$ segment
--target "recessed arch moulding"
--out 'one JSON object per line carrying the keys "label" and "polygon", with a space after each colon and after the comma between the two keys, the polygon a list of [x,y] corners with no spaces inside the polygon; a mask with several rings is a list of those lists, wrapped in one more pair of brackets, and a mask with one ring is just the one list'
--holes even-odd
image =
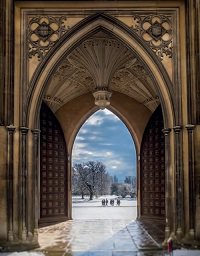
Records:
{"label": "recessed arch moulding", "polygon": [[[79,64],[86,69],[87,64],[83,52],[91,50],[88,46],[88,42],[81,50],[80,46],[92,38],[91,36],[100,32],[107,33],[111,38],[111,40],[118,40],[120,44],[126,45],[127,51],[132,52],[134,56],[137,56],[138,61],[145,66],[144,70],[148,72],[149,76],[149,83],[153,83],[152,91],[156,91],[159,101],[162,107],[165,125],[167,127],[173,127],[175,122],[175,117],[173,101],[172,84],[170,79],[165,69],[152,50],[145,46],[139,38],[128,30],[124,25],[107,15],[96,15],[81,22],[79,27],[74,30],[61,41],[57,48],[53,50],[49,54],[46,63],[41,63],[31,81],[31,91],[27,110],[27,125],[33,129],[38,127],[38,115],[42,98],[46,101],[55,113],[62,126],[68,146],[68,152],[71,152],[74,139],[81,125],[92,112],[96,110],[94,106],[94,100],[91,93],[86,92],[70,100],[58,108],[54,109],[54,105],[50,102],[48,98],[43,98],[46,92],[50,92],[52,88],[52,77],[58,70],[59,65],[69,57],[68,61],[77,66],[76,59],[73,54],[76,50],[82,53]],[[127,126],[135,140],[136,144],[137,152],[139,152],[143,132],[148,121],[152,113],[152,109],[142,102],[137,101],[122,91],[113,91],[110,109],[115,113],[120,116]],[[96,87],[95,78],[90,70],[87,70],[92,78],[88,82],[94,82]],[[130,59],[115,71],[119,72]],[[99,69],[101,69],[101,61],[98,61]],[[68,166],[70,171],[71,163],[69,160]],[[173,157],[170,164],[173,165]],[[135,94],[139,93],[135,89]],[[174,192],[171,190],[170,195]],[[169,221],[171,226],[172,220]],[[174,154],[172,149],[171,154]],[[112,85],[112,80],[110,84]]]}
{"label": "recessed arch moulding", "polygon": [[[106,15],[97,15],[84,20],[76,31],[72,29],[71,35],[69,35],[61,41],[59,47],[55,48],[48,56],[48,60],[39,66],[31,81],[31,85],[30,104],[27,104],[27,121],[28,127],[34,128],[38,128],[37,123],[40,105],[45,92],[49,90],[52,76],[56,71],[59,64],[69,55],[69,59],[75,66],[77,63],[73,53],[77,49],[82,52],[88,50],[86,44],[84,49],[80,49],[80,43],[84,42],[90,39],[93,34],[96,34],[100,31],[105,31],[110,37],[118,40],[120,44],[126,45],[127,51],[132,52],[138,58],[139,62],[145,65],[145,69],[150,75],[150,80],[154,85],[153,89],[156,91],[162,106],[166,127],[173,127],[174,120],[172,85],[168,75],[163,66],[151,50],[144,46],[141,40],[132,34],[126,29],[120,23]],[[128,127],[135,139],[138,153],[142,138],[142,134],[146,124],[151,115],[152,111],[148,107],[125,94],[119,91],[113,91],[113,95],[111,101],[111,109],[121,117]],[[65,104],[56,111],[56,115],[60,121],[63,128],[66,140],[68,144],[68,153],[72,148],[73,141],[81,124],[89,113],[95,110],[94,105],[94,100],[91,94],[84,94],[73,100],[73,99]],[[82,66],[87,67],[85,63],[84,55],[79,61]],[[90,70],[89,70],[94,82],[95,78]],[[126,62],[131,61],[128,55]],[[101,61],[99,61],[99,69],[101,69]],[[124,69],[120,66],[119,68]]]}

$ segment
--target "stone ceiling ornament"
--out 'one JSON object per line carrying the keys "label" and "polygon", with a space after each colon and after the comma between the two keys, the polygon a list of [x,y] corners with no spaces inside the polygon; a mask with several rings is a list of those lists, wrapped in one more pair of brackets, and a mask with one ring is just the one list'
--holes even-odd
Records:
{"label": "stone ceiling ornament", "polygon": [[96,105],[101,109],[103,110],[104,109],[110,105],[110,99],[112,95],[112,92],[109,92],[107,88],[98,88],[98,90],[93,93],[93,95],[95,99],[95,105]]}
{"label": "stone ceiling ornament", "polygon": [[83,69],[87,70],[91,76],[95,84],[95,92],[93,92],[95,99],[95,104],[102,109],[106,108],[110,103],[110,98],[112,94],[109,89],[110,84],[114,74],[117,70],[123,67],[126,63],[134,58],[130,52],[125,46],[115,39],[109,38],[110,39],[105,38],[105,34],[103,34],[104,38],[100,32],[95,38],[87,40],[83,43],[75,50],[70,55],[68,59],[76,68]]}
{"label": "stone ceiling ornament", "polygon": [[100,37],[96,37],[92,39],[89,39],[84,42],[69,55],[68,60],[76,67],[80,69],[86,69],[89,73],[93,79],[95,83],[95,87],[98,88],[98,87],[102,88],[108,87],[114,74],[116,70],[120,68],[128,61],[133,58],[133,54],[131,54],[129,50],[121,43],[115,39],[109,39]]}
{"label": "stone ceiling ornament", "polygon": [[[110,85],[111,90],[114,90],[125,94],[131,97],[144,104],[149,98],[154,98],[156,94],[155,91],[153,83],[144,67],[140,62],[139,60],[135,59],[131,61],[126,63],[126,65],[122,68],[116,71],[113,77],[112,81]],[[147,107],[152,110],[150,104]]]}

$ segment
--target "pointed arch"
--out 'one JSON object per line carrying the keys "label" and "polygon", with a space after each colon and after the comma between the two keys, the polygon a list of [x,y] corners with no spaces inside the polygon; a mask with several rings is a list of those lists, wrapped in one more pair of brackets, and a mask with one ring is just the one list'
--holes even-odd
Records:
{"label": "pointed arch", "polygon": [[[135,131],[132,127],[129,120],[117,109],[112,107],[107,108],[107,109],[119,118],[121,122],[125,125],[131,136],[135,146],[136,150],[136,152],[139,152],[140,143],[138,140],[137,132],[136,134]],[[69,150],[69,154],[72,155],[73,146],[77,135],[81,128],[88,119],[99,110],[97,107],[94,107],[87,111],[78,122],[71,137],[68,145]]]}

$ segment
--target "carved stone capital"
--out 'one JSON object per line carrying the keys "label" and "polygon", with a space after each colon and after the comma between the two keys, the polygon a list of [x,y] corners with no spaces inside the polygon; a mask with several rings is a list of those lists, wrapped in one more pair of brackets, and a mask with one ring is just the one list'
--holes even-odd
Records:
{"label": "carved stone capital", "polygon": [[170,134],[171,130],[170,128],[166,128],[162,129],[163,134],[166,136],[168,136]]}
{"label": "carved stone capital", "polygon": [[8,125],[10,126],[7,126],[7,129],[9,133],[14,133],[14,132],[16,129],[16,127],[12,125]]}
{"label": "carved stone capital", "polygon": [[191,132],[195,129],[195,125],[189,124],[188,124],[184,127],[189,131],[187,132]]}
{"label": "carved stone capital", "polygon": [[29,128],[25,127],[20,127],[20,130],[23,135],[26,135],[28,132]]}
{"label": "carved stone capital", "polygon": [[174,132],[177,134],[179,134],[182,128],[181,126],[176,126],[174,127],[173,128]]}
{"label": "carved stone capital", "polygon": [[30,131],[34,134],[32,135],[39,135],[41,131],[38,129],[33,129]]}

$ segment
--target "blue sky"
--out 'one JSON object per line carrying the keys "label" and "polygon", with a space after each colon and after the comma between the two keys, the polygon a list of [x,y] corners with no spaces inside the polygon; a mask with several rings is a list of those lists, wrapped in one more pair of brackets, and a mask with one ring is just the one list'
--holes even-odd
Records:
{"label": "blue sky", "polygon": [[106,110],[100,110],[96,112],[91,116],[87,120],[80,129],[76,137],[73,148],[72,157],[72,163],[80,163],[90,161],[100,161],[104,163],[108,172],[112,176],[116,175],[118,177],[119,181],[123,181],[125,176],[136,176],[136,159],[135,146],[132,138],[128,130],[122,121],[115,115],[109,110],[105,109]]}

